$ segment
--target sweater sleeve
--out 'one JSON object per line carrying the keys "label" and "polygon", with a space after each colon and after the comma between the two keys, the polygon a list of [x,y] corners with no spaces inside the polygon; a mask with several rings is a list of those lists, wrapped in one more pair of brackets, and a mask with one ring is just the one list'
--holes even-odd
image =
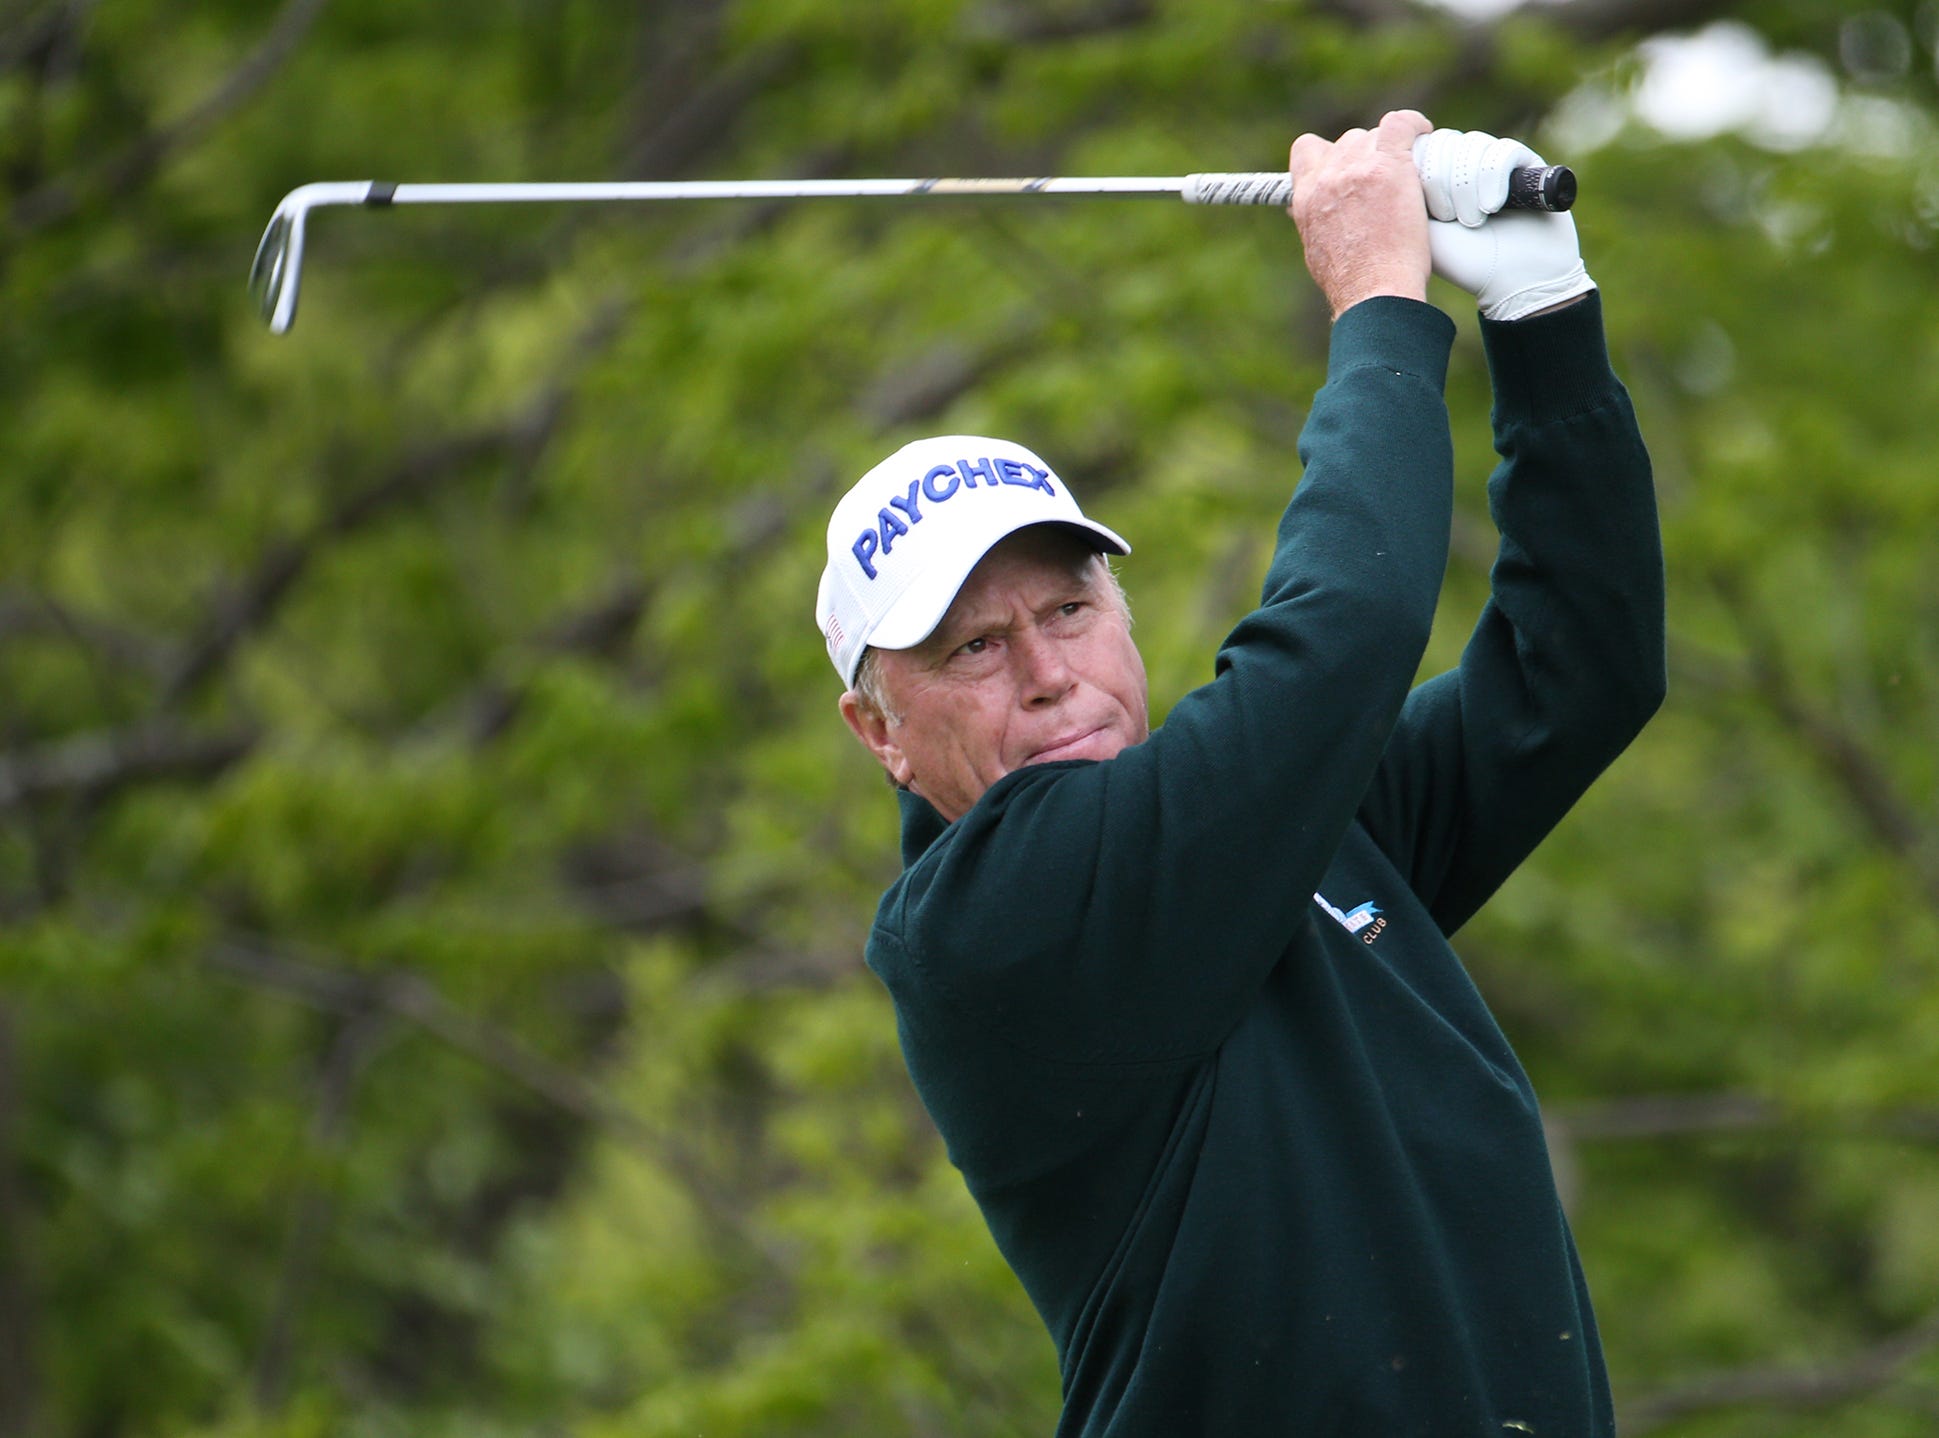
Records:
{"label": "sweater sleeve", "polygon": [[1444,570],[1451,508],[1452,456],[1442,389],[1453,328],[1445,315],[1419,302],[1384,297],[1355,306],[1334,324],[1327,375],[1299,441],[1305,474],[1283,517],[1260,604],[1222,645],[1213,681],[1182,698],[1159,731],[1109,762],[1037,765],[1006,776],[927,848],[883,902],[871,949],[894,951],[886,965],[1023,1049],[1067,1061],[1128,1062],[1190,1058],[1215,1048],[1243,1014],[1299,926],[1310,921],[1314,888],[1353,819],[1424,652]]}
{"label": "sweater sleeve", "polygon": [[1493,426],[1501,461],[1489,483],[1490,507],[1501,537],[1488,600],[1457,668],[1420,685],[1408,700],[1363,805],[1361,819],[1448,934],[1471,917],[1644,725],[1665,694],[1663,558],[1648,459],[1627,394],[1610,369],[1598,293],[1567,309],[1513,324],[1482,323],[1495,396]]}

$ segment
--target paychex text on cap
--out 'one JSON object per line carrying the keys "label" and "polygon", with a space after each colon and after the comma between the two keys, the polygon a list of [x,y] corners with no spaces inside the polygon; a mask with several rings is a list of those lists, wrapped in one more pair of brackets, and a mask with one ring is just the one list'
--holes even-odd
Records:
{"label": "paychex text on cap", "polygon": [[962,491],[977,488],[979,476],[984,486],[993,487],[999,483],[1033,489],[1054,497],[1049,471],[1013,457],[982,457],[933,466],[922,478],[910,482],[906,494],[892,495],[879,511],[875,527],[863,529],[850,549],[868,581],[878,578],[874,560],[890,553],[895,541],[923,519],[922,501],[940,505]]}

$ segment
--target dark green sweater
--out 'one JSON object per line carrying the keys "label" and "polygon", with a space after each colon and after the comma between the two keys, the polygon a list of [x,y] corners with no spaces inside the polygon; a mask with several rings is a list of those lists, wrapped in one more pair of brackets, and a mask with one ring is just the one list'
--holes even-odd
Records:
{"label": "dark green sweater", "polygon": [[1306,473],[1284,515],[1261,602],[1220,649],[1215,680],[1183,698],[1152,737],[1108,762],[1048,763],[1005,776],[953,825],[904,794],[904,874],[882,899],[867,956],[893,995],[910,1073],[999,1243],[1047,1323],[1062,1361],[1065,1435],[1592,1436],[1614,1431],[1591,1306],[1551,1175],[1535,1097],[1512,1051],[1447,942],[1654,712],[1664,685],[1661,555],[1646,453],[1605,351],[1597,295],[1565,311],[1485,330],[1501,455],[1490,496],[1502,539],[1490,600],[1458,668],[1412,689],[1441,586],[1451,518],[1451,448],[1442,390],[1453,325],[1429,305],[1386,297],[1355,306],[1334,325],[1328,375],[1300,440]]}

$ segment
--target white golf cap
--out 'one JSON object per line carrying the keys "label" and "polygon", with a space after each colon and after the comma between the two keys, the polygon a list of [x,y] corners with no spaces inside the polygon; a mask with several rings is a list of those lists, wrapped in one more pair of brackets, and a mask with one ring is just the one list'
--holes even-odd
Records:
{"label": "white golf cap", "polygon": [[979,436],[951,435],[913,441],[867,472],[835,506],[827,532],[828,561],[819,586],[816,618],[843,684],[851,686],[866,648],[905,649],[923,642],[938,625],[973,568],[996,543],[1021,528],[1048,523],[1070,527],[1097,550],[1126,555],[1130,547],[1115,533],[1085,517],[1061,480],[1039,456],[1012,441]]}

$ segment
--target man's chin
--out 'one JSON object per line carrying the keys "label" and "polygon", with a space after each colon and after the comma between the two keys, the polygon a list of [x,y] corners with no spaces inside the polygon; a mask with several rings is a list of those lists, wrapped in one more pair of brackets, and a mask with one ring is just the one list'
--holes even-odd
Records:
{"label": "man's chin", "polygon": [[1034,753],[1024,760],[1023,767],[1045,763],[1072,760],[1104,761],[1115,757],[1126,746],[1122,736],[1107,728],[1100,728],[1051,745]]}

